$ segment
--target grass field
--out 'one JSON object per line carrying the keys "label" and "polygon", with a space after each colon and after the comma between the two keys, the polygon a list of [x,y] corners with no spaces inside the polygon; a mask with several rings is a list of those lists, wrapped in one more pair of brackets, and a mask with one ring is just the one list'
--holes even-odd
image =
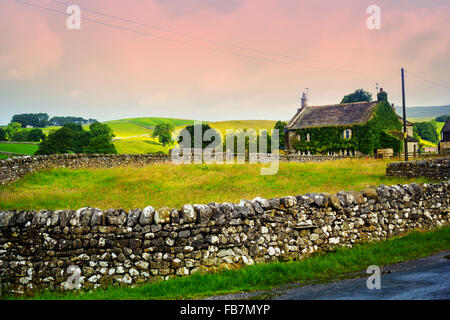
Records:
{"label": "grass field", "polygon": [[0,151],[15,153],[21,154],[32,155],[37,151],[39,146],[38,145],[20,144],[0,143]]}
{"label": "grass field", "polygon": [[108,169],[86,169],[74,170],[63,168],[43,171],[31,174],[9,185],[0,187],[0,209],[75,209],[87,206],[96,207],[103,209],[116,208],[130,209],[135,208],[142,208],[149,205],[159,208],[165,206],[178,208],[185,204],[205,204],[212,201],[221,202],[238,202],[242,199],[252,199],[258,196],[269,198],[290,195],[296,195],[312,192],[324,192],[335,193],[341,190],[360,190],[369,185],[390,184],[416,182],[426,182],[425,178],[404,179],[385,176],[387,161],[370,159],[364,160],[349,159],[316,163],[281,163],[278,174],[271,176],[260,176],[260,165],[184,165],[162,164],[149,166],[141,168],[127,167]]}
{"label": "grass field", "polygon": [[150,137],[138,137],[136,138],[132,138],[117,140],[114,141],[114,144],[118,153],[121,154],[139,154],[152,153],[161,152],[168,153],[170,147],[165,147],[158,141]]}
{"label": "grass field", "polygon": [[339,248],[335,251],[327,254],[318,253],[299,261],[283,262],[253,265],[236,270],[226,270],[212,274],[200,274],[163,281],[145,284],[134,288],[126,287],[111,287],[105,290],[99,289],[89,293],[78,294],[74,293],[62,294],[48,292],[35,296],[34,299],[105,299],[109,300],[130,299],[190,299],[243,291],[269,290],[276,286],[290,283],[307,284],[313,280],[317,283],[329,281],[353,272],[364,271],[371,265],[383,266],[426,256],[450,248],[450,226],[432,231],[424,232],[413,232],[404,236],[378,242],[363,243],[354,245],[353,248]]}

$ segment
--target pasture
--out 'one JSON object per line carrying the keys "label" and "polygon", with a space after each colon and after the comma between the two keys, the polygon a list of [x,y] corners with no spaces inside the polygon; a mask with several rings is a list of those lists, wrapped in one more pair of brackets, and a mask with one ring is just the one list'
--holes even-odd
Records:
{"label": "pasture", "polygon": [[0,143],[0,151],[12,153],[22,154],[29,155],[33,155],[38,149],[38,145],[25,144],[13,143]]}
{"label": "pasture", "polygon": [[178,208],[185,204],[206,204],[212,201],[221,202],[238,202],[242,199],[252,199],[258,196],[268,198],[317,192],[335,193],[341,190],[361,190],[368,185],[390,184],[417,182],[427,182],[425,178],[408,179],[385,176],[387,160],[360,159],[348,159],[316,163],[280,163],[278,174],[271,176],[260,176],[260,165],[241,164],[227,165],[183,165],[161,164],[144,167],[124,167],[108,169],[85,169],[75,170],[63,168],[47,170],[31,174],[9,185],[0,187],[0,210],[49,209],[76,209],[88,206],[104,209],[113,208],[122,208],[126,210],[145,207],[151,205],[157,208],[164,206]]}

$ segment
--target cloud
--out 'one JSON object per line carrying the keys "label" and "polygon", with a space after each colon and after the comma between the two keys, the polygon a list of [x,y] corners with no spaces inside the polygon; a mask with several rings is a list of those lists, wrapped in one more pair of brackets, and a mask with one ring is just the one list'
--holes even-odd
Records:
{"label": "cloud", "polygon": [[58,37],[49,27],[46,19],[35,11],[16,6],[10,6],[0,5],[0,36],[1,40],[0,59],[0,72],[6,74],[10,79],[22,81],[34,79],[38,74],[45,72],[58,64],[63,53],[63,50]]}

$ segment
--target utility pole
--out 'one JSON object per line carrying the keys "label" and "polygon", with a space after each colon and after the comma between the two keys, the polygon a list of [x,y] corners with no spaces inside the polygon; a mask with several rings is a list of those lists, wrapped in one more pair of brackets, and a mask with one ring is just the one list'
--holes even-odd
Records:
{"label": "utility pole", "polygon": [[402,88],[402,95],[403,113],[403,117],[404,137],[404,147],[405,157],[405,161],[408,161],[408,151],[407,136],[406,117],[406,112],[405,93],[404,73],[404,68],[401,68]]}

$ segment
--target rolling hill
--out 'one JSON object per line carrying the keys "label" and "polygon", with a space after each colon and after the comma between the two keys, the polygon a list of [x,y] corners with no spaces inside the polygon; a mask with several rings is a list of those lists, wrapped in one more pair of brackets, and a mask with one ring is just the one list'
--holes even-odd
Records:
{"label": "rolling hill", "polygon": [[[406,116],[409,121],[409,119],[413,120],[418,119],[415,121],[428,121],[432,120],[438,116],[450,114],[450,105],[446,105],[442,106],[438,106],[416,107],[406,107]],[[403,115],[402,106],[396,106],[396,112],[401,116]]]}

